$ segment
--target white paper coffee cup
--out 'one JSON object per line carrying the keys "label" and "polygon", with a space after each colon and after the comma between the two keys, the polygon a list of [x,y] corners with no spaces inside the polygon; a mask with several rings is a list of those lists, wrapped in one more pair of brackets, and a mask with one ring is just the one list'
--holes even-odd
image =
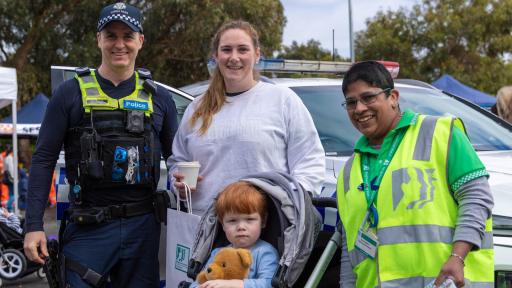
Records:
{"label": "white paper coffee cup", "polygon": [[180,173],[184,175],[184,179],[182,181],[187,184],[190,188],[196,188],[197,181],[199,169],[201,167],[200,163],[196,161],[191,161],[193,162],[178,162],[176,165],[179,173]]}

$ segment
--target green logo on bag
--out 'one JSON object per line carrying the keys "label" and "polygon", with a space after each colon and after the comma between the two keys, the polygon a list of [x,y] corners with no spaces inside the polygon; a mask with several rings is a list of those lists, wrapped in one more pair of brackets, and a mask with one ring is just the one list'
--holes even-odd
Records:
{"label": "green logo on bag", "polygon": [[188,268],[188,264],[190,256],[190,248],[187,247],[179,244],[177,244],[176,249],[175,269],[186,273]]}

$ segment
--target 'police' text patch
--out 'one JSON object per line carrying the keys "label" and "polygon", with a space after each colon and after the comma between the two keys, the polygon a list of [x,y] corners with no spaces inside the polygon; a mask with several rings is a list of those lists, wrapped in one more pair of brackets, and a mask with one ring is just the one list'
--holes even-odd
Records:
{"label": "'police' text patch", "polygon": [[133,100],[124,100],[123,102],[123,106],[125,109],[129,109],[147,111],[148,109],[148,103],[146,102],[141,102]]}

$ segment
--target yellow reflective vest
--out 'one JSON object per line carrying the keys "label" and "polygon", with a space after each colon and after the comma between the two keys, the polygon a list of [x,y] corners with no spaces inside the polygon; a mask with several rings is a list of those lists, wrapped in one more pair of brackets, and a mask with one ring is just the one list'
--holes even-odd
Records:
{"label": "yellow reflective vest", "polygon": [[[339,175],[337,187],[337,195],[339,212],[346,235],[348,253],[353,270],[356,275],[356,287],[424,287],[436,278],[452,251],[452,241],[457,220],[458,207],[450,191],[446,172],[450,138],[454,124],[463,128],[461,120],[448,117],[437,117],[420,115],[415,123],[408,128],[383,177],[375,204],[378,211],[379,220],[376,232],[379,242],[375,259],[368,258],[355,248],[356,236],[367,212],[367,203],[364,192],[358,189],[363,180],[361,169],[361,155],[356,153],[348,160]],[[486,230],[481,249],[469,252],[465,260],[464,277],[474,287],[494,287],[494,272],[492,232],[492,219],[486,221]]]}
{"label": "yellow reflective vest", "polygon": [[136,89],[131,94],[120,99],[115,99],[108,96],[101,88],[96,78],[94,70],[90,70],[90,74],[82,76],[77,75],[74,77],[78,80],[82,96],[82,101],[85,112],[88,113],[92,110],[136,110],[143,111],[148,118],[153,111],[152,95],[143,88],[143,80],[139,78],[139,74],[136,70],[135,73]]}

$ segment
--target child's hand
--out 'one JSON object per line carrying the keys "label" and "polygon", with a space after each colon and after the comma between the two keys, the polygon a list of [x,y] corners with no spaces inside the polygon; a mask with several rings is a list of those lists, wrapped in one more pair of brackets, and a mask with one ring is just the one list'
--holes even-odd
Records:
{"label": "child's hand", "polygon": [[210,280],[200,285],[199,288],[243,288],[244,284],[243,280]]}

